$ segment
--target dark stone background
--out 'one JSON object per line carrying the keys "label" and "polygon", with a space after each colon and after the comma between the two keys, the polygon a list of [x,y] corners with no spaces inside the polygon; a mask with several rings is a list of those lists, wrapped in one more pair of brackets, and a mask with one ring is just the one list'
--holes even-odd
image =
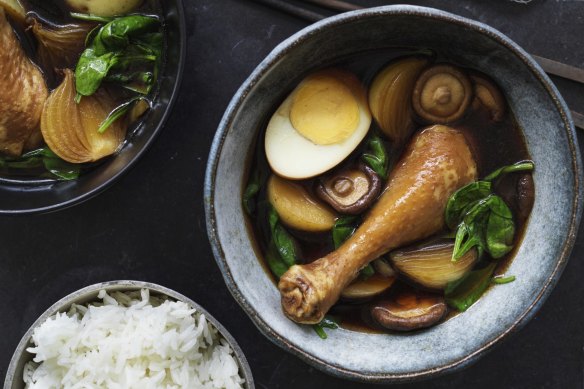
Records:
{"label": "dark stone background", "polygon": [[[181,93],[166,128],[140,162],[114,186],[99,196],[73,208],[46,215],[0,218],[0,329],[0,380],[4,376],[12,353],[22,335],[37,317],[54,302],[74,290],[97,282],[116,279],[132,279],[150,281],[170,287],[192,298],[208,309],[236,338],[249,359],[258,388],[349,388],[369,386],[329,377],[275,346],[261,335],[229,294],[212,256],[206,233],[202,197],[204,174],[208,152],[216,127],[232,95],[252,70],[280,41],[306,26],[306,22],[246,0],[187,0],[188,56]],[[396,386],[402,388],[584,388],[584,296],[583,231],[579,237],[570,261],[559,283],[543,307],[529,324],[465,370],[433,380]],[[487,23],[505,33],[530,52],[584,68],[584,0],[536,0],[526,5],[503,0],[418,0],[410,3],[439,8]],[[584,111],[584,86],[553,78],[572,109]],[[353,1],[362,5],[373,6],[392,2],[376,0]],[[578,134],[582,145],[584,134]]]}

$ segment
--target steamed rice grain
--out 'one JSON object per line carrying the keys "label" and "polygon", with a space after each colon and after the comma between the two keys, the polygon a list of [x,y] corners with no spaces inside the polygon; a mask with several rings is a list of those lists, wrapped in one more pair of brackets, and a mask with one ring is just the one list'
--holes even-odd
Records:
{"label": "steamed rice grain", "polygon": [[177,388],[228,389],[242,388],[244,383],[230,345],[206,319],[204,315],[191,308],[184,302],[166,300],[151,296],[146,288],[138,292],[115,292],[110,295],[102,290],[98,296],[101,302],[87,306],[73,305],[69,313],[57,313],[34,330],[32,339],[35,346],[26,350],[36,355],[25,367],[23,376],[27,389],[94,388],[123,389]]}

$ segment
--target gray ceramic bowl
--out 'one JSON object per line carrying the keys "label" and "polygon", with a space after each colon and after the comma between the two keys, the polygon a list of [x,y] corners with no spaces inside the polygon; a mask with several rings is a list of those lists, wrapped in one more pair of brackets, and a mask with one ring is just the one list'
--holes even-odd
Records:
{"label": "gray ceramic bowl", "polygon": [[[284,41],[260,64],[235,95],[218,129],[210,155],[205,185],[205,199],[208,231],[216,259],[232,294],[262,332],[273,342],[320,369],[338,376],[373,382],[401,381],[433,376],[462,367],[473,361],[511,332],[525,324],[543,303],[566,265],[578,229],[582,204],[582,167],[573,125],[566,105],[549,79],[529,55],[508,38],[486,25],[434,9],[403,5],[376,8],[339,15],[310,26]],[[493,288],[468,311],[430,329],[405,335],[369,334],[342,330],[330,331],[327,341],[320,340],[310,327],[295,325],[281,313],[279,293],[259,262],[246,226],[241,201],[248,159],[257,134],[277,105],[308,72],[352,55],[396,46],[413,46],[433,49],[455,62],[488,73],[501,86],[524,133],[528,149],[535,163],[535,202],[522,245],[507,272],[518,278],[511,285]]]}
{"label": "gray ceramic bowl", "polygon": [[243,352],[235,340],[221,324],[205,310],[192,300],[168,288],[148,282],[122,280],[100,283],[83,288],[65,297],[46,310],[30,328],[19,343],[10,363],[5,380],[4,389],[23,389],[25,386],[22,378],[24,365],[32,359],[32,355],[25,350],[33,345],[31,340],[33,331],[50,317],[58,312],[67,312],[72,304],[83,304],[95,301],[100,290],[105,290],[109,292],[118,291],[133,291],[145,288],[150,290],[152,295],[168,296],[170,299],[183,301],[204,315],[209,322],[217,329],[223,338],[227,340],[234,352],[235,357],[239,365],[240,373],[246,381],[245,389],[251,389],[255,388],[251,371]]}

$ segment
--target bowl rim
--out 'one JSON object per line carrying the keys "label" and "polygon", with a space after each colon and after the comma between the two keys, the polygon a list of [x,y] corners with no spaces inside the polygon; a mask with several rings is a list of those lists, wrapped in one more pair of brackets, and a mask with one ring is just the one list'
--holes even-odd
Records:
{"label": "bowl rim", "polygon": [[108,281],[90,285],[75,291],[62,298],[49,307],[30,327],[22,337],[11,359],[7,372],[3,388],[6,389],[11,389],[15,379],[15,372],[19,361],[29,345],[34,330],[52,316],[58,312],[62,312],[65,307],[69,307],[78,299],[90,294],[98,292],[103,289],[107,291],[121,289],[134,290],[147,289],[156,293],[165,295],[175,300],[184,302],[188,304],[198,312],[204,315],[207,320],[218,330],[220,334],[229,344],[233,350],[235,358],[239,364],[248,389],[253,389],[255,386],[250,366],[245,355],[235,339],[218,320],[213,317],[209,312],[196,302],[180,293],[166,287],[151,282],[128,280],[116,280],[114,281]]}
{"label": "bowl rim", "polygon": [[[130,161],[117,172],[103,183],[89,191],[81,195],[61,202],[57,202],[53,204],[33,208],[13,209],[4,209],[0,208],[0,215],[27,215],[52,212],[70,207],[84,202],[101,193],[114,184],[118,179],[132,168],[150,147],[166,123],[172,111],[181,87],[186,59],[186,54],[187,48],[186,43],[187,39],[186,32],[186,20],[183,0],[175,0],[179,34],[178,51],[179,51],[177,72],[168,103],[165,108],[161,118],[155,127],[150,136],[145,142],[143,146]],[[14,187],[25,187],[25,184],[17,182]],[[55,184],[52,181],[47,184]]]}
{"label": "bowl rim", "polygon": [[[388,383],[410,381],[428,378],[461,369],[474,362],[496,344],[524,326],[540,308],[557,282],[567,262],[576,238],[582,211],[582,198],[583,192],[582,179],[583,169],[575,130],[569,109],[553,83],[533,58],[516,43],[499,31],[483,23],[445,11],[427,7],[408,5],[389,5],[348,12],[327,18],[306,27],[277,45],[254,70],[237,91],[228,106],[216,132],[210,151],[204,185],[204,196],[207,231],[215,259],[222,273],[225,282],[232,295],[264,336],[283,349],[295,355],[316,368],[338,377],[359,381],[378,383]],[[246,300],[235,281],[227,263],[221,241],[218,236],[214,204],[216,175],[223,145],[237,113],[249,93],[268,71],[296,46],[302,44],[313,35],[318,33],[322,30],[373,17],[391,17],[394,16],[414,16],[451,23],[472,30],[492,39],[512,53],[523,62],[531,73],[542,86],[552,100],[562,119],[563,128],[566,132],[571,159],[571,173],[574,177],[573,196],[571,204],[573,211],[569,223],[568,233],[560,249],[554,269],[545,281],[531,305],[508,327],[492,340],[487,342],[473,352],[453,362],[436,367],[408,373],[365,373],[331,364],[297,347],[271,328],[271,326],[256,314],[256,310]]]}

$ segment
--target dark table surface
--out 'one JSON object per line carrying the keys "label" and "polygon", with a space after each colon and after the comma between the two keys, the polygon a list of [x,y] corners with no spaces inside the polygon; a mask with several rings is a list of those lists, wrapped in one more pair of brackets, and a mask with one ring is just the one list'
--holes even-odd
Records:
{"label": "dark table surface", "polygon": [[[306,22],[246,0],[186,0],[188,44],[187,62],[181,93],[166,127],[152,147],[135,167],[110,189],[97,197],[72,208],[45,215],[0,218],[0,329],[0,376],[2,380],[19,339],[38,316],[55,301],[79,288],[98,282],[117,279],[137,279],[162,284],[190,297],[208,309],[236,338],[249,360],[258,388],[351,388],[368,386],[328,376],[275,346],[261,335],[230,295],[212,256],[206,233],[202,196],[205,167],[210,145],[218,123],[231,97],[255,66],[282,40],[306,26]],[[582,229],[564,274],[544,306],[528,324],[473,365],[462,371],[429,381],[399,385],[404,388],[584,388],[584,262],[584,233]],[[435,7],[487,23],[506,34],[530,52],[584,68],[584,2],[580,0],[535,0],[528,4],[518,4],[505,0],[419,0],[411,4]],[[584,111],[584,86],[553,78],[572,110]],[[391,3],[379,0],[353,1],[358,4],[372,6]],[[580,144],[584,144],[584,133],[580,133]]]}

